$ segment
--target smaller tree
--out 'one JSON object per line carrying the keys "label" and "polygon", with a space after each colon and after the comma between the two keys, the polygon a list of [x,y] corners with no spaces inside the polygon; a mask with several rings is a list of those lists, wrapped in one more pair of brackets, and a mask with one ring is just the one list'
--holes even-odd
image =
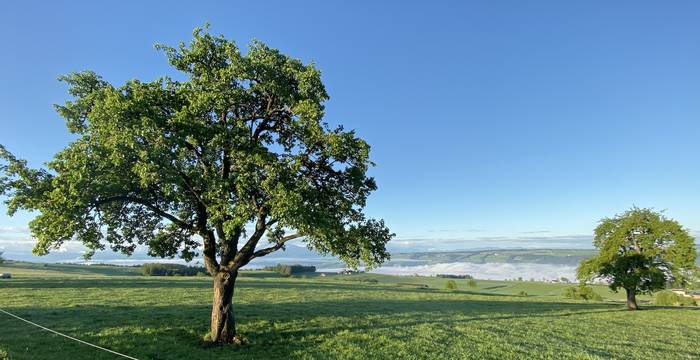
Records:
{"label": "smaller tree", "polygon": [[446,289],[452,290],[456,290],[458,288],[457,283],[453,280],[448,280],[446,283]]}
{"label": "smaller tree", "polygon": [[583,300],[590,301],[588,300],[599,301],[603,301],[602,297],[594,291],[592,287],[582,284],[578,286],[572,286],[565,289],[564,296],[571,299],[578,300]]}
{"label": "smaller tree", "polygon": [[1,265],[4,261],[4,258],[2,257],[3,253],[4,252],[0,251],[0,263]]}
{"label": "smaller tree", "polygon": [[664,290],[654,294],[653,302],[655,305],[666,306],[695,306],[697,305],[695,301],[692,297],[677,294],[669,290]]}
{"label": "smaller tree", "polygon": [[477,283],[476,280],[472,279],[471,279],[467,282],[467,286],[471,288],[475,288],[477,287]]}
{"label": "smaller tree", "polygon": [[620,289],[625,289],[627,297],[627,307],[632,310],[637,310],[636,293],[650,293],[664,288],[667,281],[679,285],[686,285],[696,268],[695,264],[696,252],[693,239],[686,230],[677,222],[649,209],[634,208],[612,218],[603,218],[595,230],[594,245],[599,252],[597,256],[582,261],[577,270],[577,277],[584,283],[598,278],[607,281],[611,289],[616,292]]}

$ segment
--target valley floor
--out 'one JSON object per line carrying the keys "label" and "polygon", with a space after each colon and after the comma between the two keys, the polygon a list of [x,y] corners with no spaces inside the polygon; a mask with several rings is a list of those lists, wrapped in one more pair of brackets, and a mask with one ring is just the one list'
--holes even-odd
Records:
{"label": "valley floor", "polygon": [[[212,282],[206,277],[141,277],[134,269],[113,267],[22,264],[0,265],[0,272],[11,272],[14,278],[0,281],[0,308],[55,330],[140,359],[201,359],[220,358],[243,359],[527,359],[540,358],[563,359],[663,359],[700,359],[700,308],[662,308],[642,304],[646,310],[634,312],[624,310],[620,295],[610,293],[602,287],[595,288],[606,300],[602,302],[575,302],[562,298],[565,285],[530,282],[477,281],[477,288],[468,288],[466,280],[457,280],[458,290],[445,290],[447,279],[377,275],[281,277],[273,273],[257,271],[244,272],[237,284],[235,299],[238,327],[250,344],[243,347],[209,347],[200,340],[208,329]],[[115,359],[115,356],[47,332],[0,313],[0,360],[4,354],[11,359]]]}

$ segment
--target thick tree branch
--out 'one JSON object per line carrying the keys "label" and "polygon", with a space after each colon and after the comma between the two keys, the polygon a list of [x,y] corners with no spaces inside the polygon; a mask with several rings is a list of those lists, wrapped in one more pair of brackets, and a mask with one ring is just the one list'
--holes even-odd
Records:
{"label": "thick tree branch", "polygon": [[189,179],[182,171],[178,170],[178,173],[183,180],[183,182],[185,186],[188,190],[196,199],[201,205],[206,206],[200,195],[194,188],[190,180]]}
{"label": "thick tree branch", "polygon": [[247,264],[251,259],[251,257],[258,242],[265,232],[267,228],[266,223],[266,214],[261,214],[258,218],[255,231],[250,237],[244,246],[240,250],[227,266],[231,266],[237,269]]}
{"label": "thick tree branch", "polygon": [[129,202],[139,204],[145,206],[151,210],[158,215],[162,217],[167,219],[173,223],[184,229],[190,230],[194,230],[194,226],[178,218],[173,215],[166,212],[149,202],[143,199],[131,196],[125,195],[119,195],[117,196],[113,196],[97,200],[94,204],[94,206],[99,206],[103,204],[114,202]]}
{"label": "thick tree branch", "polygon": [[273,246],[256,251],[252,254],[251,260],[258,257],[261,257],[278,250],[282,248],[286,242],[299,238],[304,236],[301,234],[297,233],[284,237]]}
{"label": "thick tree branch", "polygon": [[186,148],[190,150],[196,155],[197,161],[205,174],[208,174],[210,166],[203,156],[203,154],[199,151],[198,150],[196,146],[188,142],[184,142]]}
{"label": "thick tree branch", "polygon": [[203,255],[205,266],[207,270],[211,275],[215,275],[220,269],[220,265],[216,258],[216,239],[212,230],[206,230],[201,234],[204,241],[204,248]]}
{"label": "thick tree branch", "polygon": [[228,266],[231,261],[236,255],[238,251],[238,242],[243,231],[241,227],[237,227],[234,231],[233,235],[229,237],[226,237],[225,241],[222,241],[222,256],[221,263]]}
{"label": "thick tree branch", "polygon": [[212,230],[208,228],[208,216],[205,206],[201,204],[197,206],[197,225],[196,227],[203,239],[203,248],[204,246],[203,256],[205,263],[207,269],[211,275],[215,275],[220,270],[220,266],[216,258],[217,251],[215,234]]}

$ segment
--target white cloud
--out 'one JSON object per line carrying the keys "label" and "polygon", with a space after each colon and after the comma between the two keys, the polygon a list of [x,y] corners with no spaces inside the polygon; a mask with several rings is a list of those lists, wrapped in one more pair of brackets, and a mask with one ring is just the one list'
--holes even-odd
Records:
{"label": "white cloud", "polygon": [[28,227],[27,227],[5,226],[0,226],[0,236],[8,234],[9,235],[25,235],[29,236],[30,232]]}

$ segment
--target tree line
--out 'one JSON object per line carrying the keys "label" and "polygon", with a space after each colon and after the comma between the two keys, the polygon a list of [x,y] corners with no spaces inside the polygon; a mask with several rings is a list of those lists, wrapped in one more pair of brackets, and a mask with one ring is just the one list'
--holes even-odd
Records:
{"label": "tree line", "polygon": [[290,265],[276,264],[278,265],[264,267],[263,270],[276,272],[287,276],[296,275],[294,274],[312,273],[316,272],[316,266],[308,266],[296,264],[294,265]]}

